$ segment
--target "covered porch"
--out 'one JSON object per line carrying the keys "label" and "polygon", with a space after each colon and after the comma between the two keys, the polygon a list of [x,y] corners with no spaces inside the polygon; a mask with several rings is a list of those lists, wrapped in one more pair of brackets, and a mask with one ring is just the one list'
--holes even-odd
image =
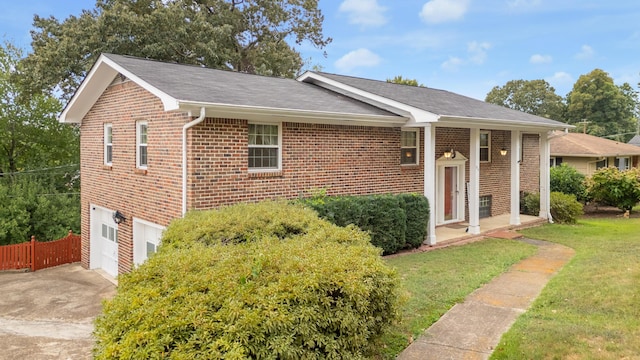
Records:
{"label": "covered porch", "polygon": [[437,245],[444,245],[482,236],[486,236],[496,231],[519,229],[540,225],[548,222],[548,220],[540,217],[526,215],[520,214],[520,225],[515,225],[511,224],[511,216],[510,213],[491,217],[483,218],[479,220],[481,232],[477,234],[472,234],[466,231],[469,227],[469,222],[464,222],[435,226],[435,232],[438,240]]}

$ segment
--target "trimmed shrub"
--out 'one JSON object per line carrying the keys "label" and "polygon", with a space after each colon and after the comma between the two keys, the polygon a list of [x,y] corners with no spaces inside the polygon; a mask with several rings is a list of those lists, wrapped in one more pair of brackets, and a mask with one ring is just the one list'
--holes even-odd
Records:
{"label": "trimmed shrub", "polygon": [[341,196],[326,196],[322,195],[302,200],[302,203],[316,210],[321,217],[337,225],[342,226],[353,224],[366,231],[370,232],[372,244],[383,249],[384,254],[392,254],[403,248],[420,246],[425,239],[429,217],[429,205],[427,200],[424,196],[413,194],[395,195]]}
{"label": "trimmed shrub", "polygon": [[[252,358],[285,359],[332,358],[367,359],[379,344],[379,337],[397,316],[398,280],[396,274],[380,258],[380,250],[370,244],[368,234],[352,226],[343,229],[318,218],[307,231],[282,237],[253,231],[250,241],[226,244],[220,241],[174,240],[179,246],[160,246],[158,253],[130,273],[119,276],[118,292],[113,299],[105,302],[102,315],[96,320],[94,355],[96,359],[128,358],[135,359],[164,358],[180,359],[209,358],[241,359]],[[182,222],[173,222],[166,231],[171,234],[176,226],[183,226]],[[211,218],[231,211],[225,209],[219,212],[206,212]],[[278,205],[286,208],[283,212],[301,207]],[[249,228],[233,224],[243,230]]]}
{"label": "trimmed shrub", "polygon": [[200,242],[208,245],[213,244],[236,244],[261,238],[265,236],[273,236],[281,239],[285,239],[304,234],[318,227],[326,226],[325,221],[319,218],[314,211],[299,204],[291,204],[284,202],[265,201],[257,203],[243,203],[212,210],[188,212],[183,218],[175,219],[165,231],[162,240],[163,246],[178,246]]}
{"label": "trimmed shrub", "polygon": [[640,169],[634,168],[625,171],[621,171],[614,167],[608,167],[596,171],[588,181],[588,191],[593,200],[608,205],[617,207],[623,211],[630,210],[640,202]]}
{"label": "trimmed shrub", "polygon": [[416,248],[422,245],[426,237],[427,233],[430,211],[428,200],[425,196],[418,194],[400,194],[399,197],[407,218],[406,225],[405,241],[407,247]]}
{"label": "trimmed shrub", "polygon": [[559,192],[550,192],[550,208],[551,214],[555,222],[570,224],[575,224],[578,218],[583,215],[583,205],[576,200],[576,196],[571,194],[566,194]]}
{"label": "trimmed shrub", "polygon": [[[562,223],[576,223],[577,219],[583,214],[583,205],[577,201],[575,195],[565,194],[558,192],[550,192],[550,212],[555,222]],[[523,205],[525,211],[524,214],[538,217],[540,209],[540,197],[539,193],[529,193],[524,196]]]}
{"label": "trimmed shrub", "polygon": [[585,182],[585,176],[577,171],[574,167],[569,166],[566,164],[562,164],[559,166],[555,166],[550,169],[550,190],[553,192],[558,192],[575,195],[576,199],[580,201],[587,201],[587,194]]}
{"label": "trimmed shrub", "polygon": [[539,193],[524,193],[521,199],[521,212],[526,215],[535,216],[539,216],[540,206],[540,197]]}

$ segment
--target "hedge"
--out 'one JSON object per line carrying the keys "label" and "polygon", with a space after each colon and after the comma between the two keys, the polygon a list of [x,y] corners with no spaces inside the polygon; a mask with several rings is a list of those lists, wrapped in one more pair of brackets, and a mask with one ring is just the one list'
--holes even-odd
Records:
{"label": "hedge", "polygon": [[[577,201],[575,195],[560,193],[562,192],[550,192],[550,209],[552,217],[556,223],[563,223],[572,224],[576,223],[578,218],[583,215],[583,205]],[[524,195],[522,202],[525,211],[523,213],[528,215],[537,216],[539,215],[540,205],[540,197],[539,193],[532,193]]]}
{"label": "hedge", "polygon": [[392,254],[403,248],[418,247],[422,244],[426,236],[429,217],[429,205],[427,200],[424,196],[415,194],[403,194],[399,195],[338,196],[318,196],[300,201],[313,209],[323,218],[337,225],[342,226],[353,224],[366,231],[370,232],[372,244],[381,248],[385,254]]}
{"label": "hedge", "polygon": [[[238,205],[216,211],[192,212],[170,224],[157,253],[129,274],[120,275],[117,293],[113,299],[105,302],[102,315],[96,319],[94,355],[96,359],[128,358],[133,359],[182,359],[205,358],[243,359],[248,358],[280,359],[327,358],[363,359],[371,357],[380,345],[380,336],[398,316],[398,278],[380,257],[380,249],[371,245],[369,235],[353,226],[339,227],[319,218],[313,211],[298,206],[271,202],[266,204]],[[231,225],[225,231],[217,226],[229,220]],[[176,237],[179,231],[186,231],[183,239]],[[249,216],[243,219],[236,216],[244,212]],[[264,231],[254,226],[262,222]],[[171,243],[165,247],[165,238]],[[267,219],[275,214],[272,222]]]}

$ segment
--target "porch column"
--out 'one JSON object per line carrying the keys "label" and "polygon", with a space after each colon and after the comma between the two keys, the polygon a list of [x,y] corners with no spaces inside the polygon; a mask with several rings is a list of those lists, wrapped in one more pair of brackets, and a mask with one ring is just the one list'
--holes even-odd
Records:
{"label": "porch column", "polygon": [[547,219],[551,222],[553,222],[550,211],[550,189],[549,191],[550,183],[550,150],[548,138],[548,134],[545,132],[540,133],[539,145],[540,151],[540,208],[539,217]]}
{"label": "porch column", "polygon": [[511,208],[510,225],[521,225],[520,214],[520,169],[521,139],[521,135],[520,131],[512,130],[511,133]]}
{"label": "porch column", "polygon": [[480,153],[479,149],[480,133],[479,128],[470,128],[470,154],[469,159],[470,163],[469,174],[469,191],[468,195],[469,209],[469,225],[468,234],[480,234],[479,213],[479,186],[480,172],[479,168],[480,162]]}
{"label": "porch column", "polygon": [[436,245],[436,240],[435,226],[436,220],[436,207],[435,188],[436,184],[435,159],[435,127],[430,124],[425,124],[424,129],[424,195],[428,200],[430,208],[428,230],[427,238],[424,244],[431,245]]}

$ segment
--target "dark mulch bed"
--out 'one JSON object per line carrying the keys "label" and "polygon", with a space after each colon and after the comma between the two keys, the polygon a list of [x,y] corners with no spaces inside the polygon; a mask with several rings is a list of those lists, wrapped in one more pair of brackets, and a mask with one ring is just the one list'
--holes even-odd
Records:
{"label": "dark mulch bed", "polygon": [[[616,207],[610,206],[600,205],[594,204],[584,205],[584,218],[624,218],[624,212]],[[640,213],[636,212],[632,212],[629,214],[629,218],[640,218]]]}

